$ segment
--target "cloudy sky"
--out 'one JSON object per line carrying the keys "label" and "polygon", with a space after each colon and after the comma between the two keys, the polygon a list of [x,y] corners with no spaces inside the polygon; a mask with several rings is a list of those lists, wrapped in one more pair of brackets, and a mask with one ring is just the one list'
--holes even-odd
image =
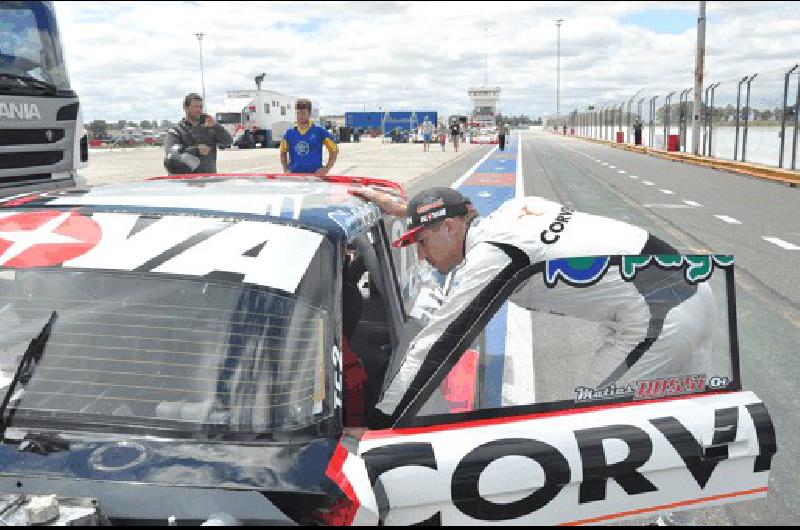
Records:
{"label": "cloudy sky", "polygon": [[[214,113],[221,106],[227,90],[254,88],[253,76],[266,71],[266,88],[319,101],[322,115],[367,109],[435,109],[446,115],[470,111],[467,87],[483,84],[485,53],[488,60],[488,84],[502,87],[501,111],[505,114],[547,115],[556,111],[556,18],[564,19],[561,34],[561,111],[628,98],[642,88],[642,94],[660,94],[693,86],[698,2],[235,2],[90,2],[56,2],[73,88],[80,93],[85,119],[174,120],[182,116],[182,96],[191,91],[201,92],[199,45],[194,33],[204,32],[203,49],[207,109]],[[797,62],[800,48],[800,2],[708,2],[706,80],[725,81],[732,87],[744,74],[763,72],[761,79],[782,80],[781,72]]]}

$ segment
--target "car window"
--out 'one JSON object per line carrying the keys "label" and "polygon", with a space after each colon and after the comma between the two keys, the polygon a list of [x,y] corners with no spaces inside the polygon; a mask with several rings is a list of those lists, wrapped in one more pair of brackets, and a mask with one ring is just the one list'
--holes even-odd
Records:
{"label": "car window", "polygon": [[182,438],[210,432],[231,436],[315,428],[333,417],[337,393],[333,379],[333,319],[333,290],[328,279],[334,252],[329,240],[323,240],[308,261],[306,271],[292,292],[245,282],[233,274],[189,275],[187,268],[179,275],[105,270],[85,261],[82,267],[41,267],[0,270],[0,388],[7,387],[31,341],[52,320],[50,333],[29,380],[22,385],[14,403],[13,425],[69,423],[151,432],[164,428]]}
{"label": "car window", "polygon": [[472,344],[450,362],[456,362],[432,393],[419,413],[420,417],[467,413],[495,409],[552,410],[621,401],[653,399],[739,387],[731,259],[723,256],[647,257],[629,256],[556,260],[530,267],[528,278],[519,281],[491,318],[482,323]]}

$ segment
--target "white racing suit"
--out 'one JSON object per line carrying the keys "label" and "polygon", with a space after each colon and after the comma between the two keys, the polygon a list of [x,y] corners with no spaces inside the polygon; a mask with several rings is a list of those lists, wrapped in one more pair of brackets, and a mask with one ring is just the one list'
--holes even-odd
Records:
{"label": "white racing suit", "polygon": [[[445,351],[467,332],[466,323],[494,297],[515,271],[534,263],[566,257],[653,254],[676,254],[675,249],[642,229],[613,219],[572,211],[556,203],[535,196],[509,200],[487,218],[474,221],[467,233],[465,244],[465,260],[456,271],[450,291],[439,308],[411,343],[399,369],[388,374],[384,393],[377,406],[381,413],[396,419],[441,364]],[[610,267],[600,281],[588,288],[577,288],[558,282],[554,288],[547,288],[539,275],[524,283],[511,295],[510,300],[524,308],[572,316],[599,323],[607,329],[604,343],[596,353],[589,374],[594,374],[598,386],[644,379],[707,373],[711,355],[710,331],[715,308],[712,294],[707,284],[690,285],[685,282],[681,271],[649,267],[639,271],[633,281],[622,280],[618,267]]]}

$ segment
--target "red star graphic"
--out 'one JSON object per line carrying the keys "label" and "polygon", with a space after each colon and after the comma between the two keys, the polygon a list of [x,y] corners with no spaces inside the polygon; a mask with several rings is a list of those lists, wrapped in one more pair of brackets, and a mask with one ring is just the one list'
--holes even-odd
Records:
{"label": "red star graphic", "polygon": [[92,219],[71,211],[39,211],[27,213],[19,213],[0,218],[0,266],[14,268],[42,267],[59,264],[82,255],[97,245],[101,237],[101,229]]}

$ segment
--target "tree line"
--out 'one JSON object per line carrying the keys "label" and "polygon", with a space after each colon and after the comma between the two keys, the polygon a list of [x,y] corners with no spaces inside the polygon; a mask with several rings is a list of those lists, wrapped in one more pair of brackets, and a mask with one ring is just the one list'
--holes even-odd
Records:
{"label": "tree line", "polygon": [[145,130],[161,128],[166,129],[174,126],[175,124],[168,120],[161,120],[159,125],[159,120],[143,120],[139,122],[124,120],[119,120],[115,123],[110,123],[105,120],[94,120],[84,125],[86,129],[93,137],[99,137],[106,136],[109,130],[122,130],[128,127],[137,127]]}

